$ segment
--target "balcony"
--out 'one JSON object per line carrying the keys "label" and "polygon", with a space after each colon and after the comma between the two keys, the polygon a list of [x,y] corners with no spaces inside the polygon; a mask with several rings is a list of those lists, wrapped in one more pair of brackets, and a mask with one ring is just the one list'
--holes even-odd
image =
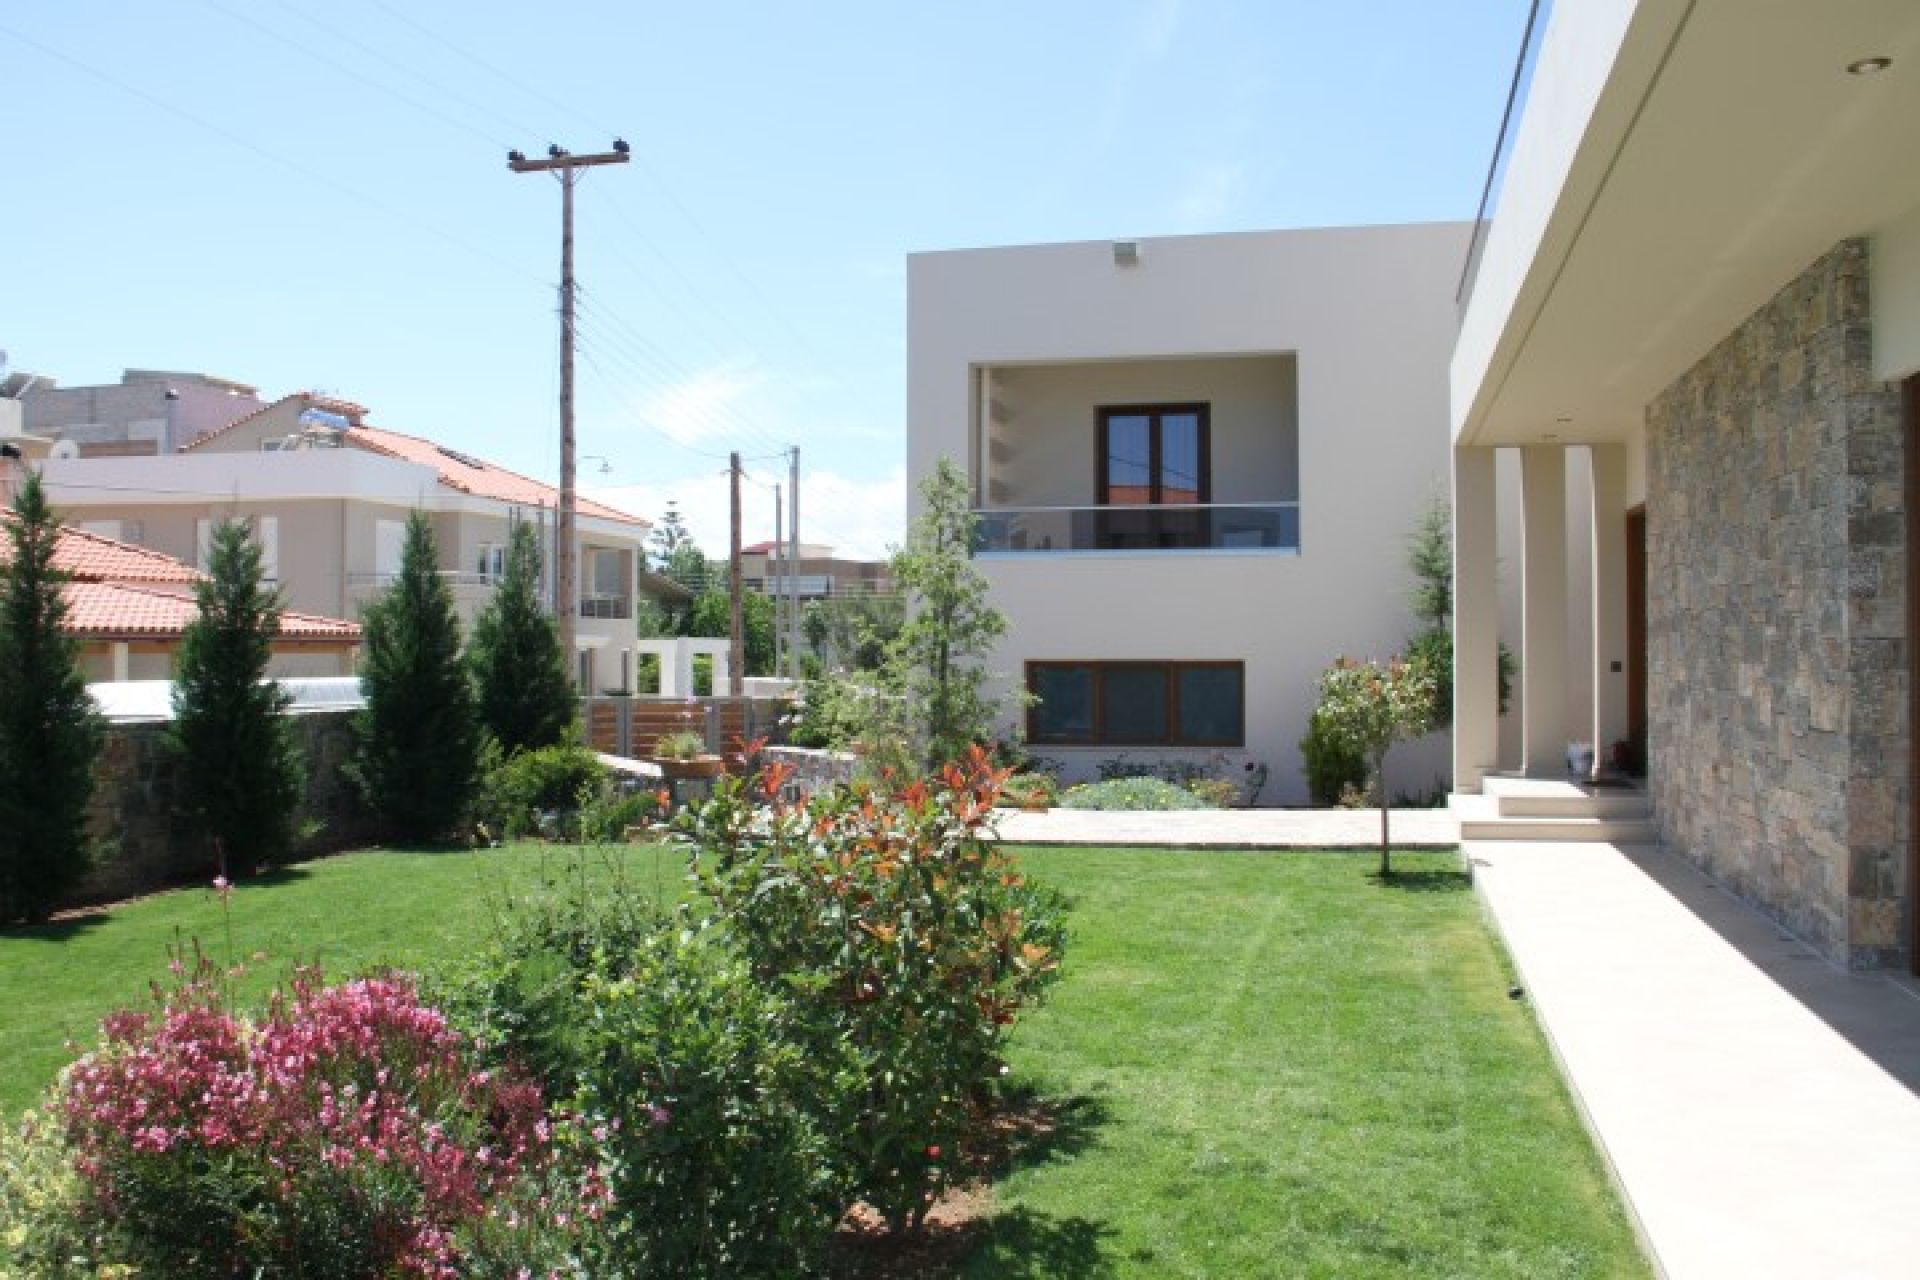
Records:
{"label": "balcony", "polygon": [[982,509],[975,512],[979,520],[976,552],[982,555],[1126,551],[1296,553],[1300,550],[1298,502],[1288,501],[1247,504],[1216,504],[1069,506]]}

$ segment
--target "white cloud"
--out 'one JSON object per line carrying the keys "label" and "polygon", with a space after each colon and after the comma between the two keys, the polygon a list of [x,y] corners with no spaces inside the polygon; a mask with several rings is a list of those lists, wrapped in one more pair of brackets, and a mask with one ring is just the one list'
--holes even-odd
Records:
{"label": "white cloud", "polygon": [[[906,481],[902,467],[881,478],[857,478],[826,469],[810,468],[802,470],[802,537],[805,542],[831,544],[839,555],[855,558],[880,558],[904,539]],[[664,482],[582,489],[588,496],[657,521],[670,500],[676,503],[698,544],[712,558],[724,557],[729,541],[729,492],[724,470]],[[751,480],[742,485],[742,541],[747,544],[770,539],[773,533],[773,482],[784,482],[784,473],[750,471]]]}
{"label": "white cloud", "polygon": [[633,406],[641,420],[682,444],[697,444],[716,437],[740,434],[742,418],[738,406],[767,381],[765,373],[751,360],[735,360],[706,368],[679,382],[639,397]]}
{"label": "white cloud", "polygon": [[1230,215],[1241,202],[1247,183],[1247,166],[1239,163],[1210,163],[1193,170],[1175,200],[1172,215],[1178,228],[1189,231],[1213,229]]}

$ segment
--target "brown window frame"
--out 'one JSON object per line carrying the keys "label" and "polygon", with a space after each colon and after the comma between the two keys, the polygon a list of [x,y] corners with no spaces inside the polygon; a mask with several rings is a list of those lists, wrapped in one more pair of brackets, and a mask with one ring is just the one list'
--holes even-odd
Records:
{"label": "brown window frame", "polygon": [[[1161,659],[1119,660],[1082,660],[1050,659],[1025,662],[1025,688],[1031,693],[1037,669],[1088,669],[1093,675],[1092,703],[1093,729],[1088,737],[1044,736],[1039,731],[1037,702],[1028,707],[1026,719],[1027,740],[1030,744],[1051,746],[1220,748],[1243,748],[1246,734],[1246,663],[1242,660],[1183,660]],[[1162,669],[1167,688],[1167,736],[1159,739],[1109,738],[1104,731],[1103,672],[1112,669],[1136,670],[1155,667]],[[1214,740],[1187,739],[1180,736],[1180,673],[1196,669],[1232,669],[1238,674],[1240,686],[1240,732],[1237,738]]]}
{"label": "brown window frame", "polygon": [[1099,406],[1096,410],[1096,484],[1097,506],[1110,506],[1109,461],[1109,421],[1116,416],[1148,416],[1151,420],[1149,443],[1149,491],[1154,501],[1143,505],[1155,507],[1167,505],[1162,500],[1162,418],[1176,414],[1194,414],[1198,421],[1198,505],[1206,505],[1212,502],[1210,404],[1206,402]]}

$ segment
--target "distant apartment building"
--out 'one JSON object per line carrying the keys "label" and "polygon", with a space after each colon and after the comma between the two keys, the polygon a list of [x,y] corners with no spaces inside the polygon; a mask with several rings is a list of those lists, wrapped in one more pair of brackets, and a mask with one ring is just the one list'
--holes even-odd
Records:
{"label": "distant apartment building", "polygon": [[[544,581],[550,586],[557,490],[432,439],[369,427],[363,405],[313,393],[296,393],[190,438],[173,456],[50,458],[44,469],[50,498],[66,517],[95,532],[202,565],[212,526],[224,516],[250,520],[261,543],[267,574],[281,586],[293,610],[353,619],[392,581],[399,568],[406,520],[415,509],[426,511],[436,535],[442,576],[451,588],[462,622],[469,627],[499,583],[512,527],[521,520],[534,524],[549,562]],[[647,520],[583,498],[577,508],[579,587],[575,674],[583,691],[631,688],[635,667],[634,602],[642,586]]]}
{"label": "distant apartment building", "polygon": [[836,557],[832,545],[801,542],[797,561],[782,544],[768,540],[742,547],[742,572],[745,589],[763,594],[812,600],[851,596],[883,596],[895,593],[889,562]]}
{"label": "distant apartment building", "polygon": [[78,456],[146,456],[171,453],[190,440],[264,408],[254,386],[202,373],[127,369],[118,384],[61,387],[51,378],[29,375],[18,396],[24,413],[25,433],[70,442]]}

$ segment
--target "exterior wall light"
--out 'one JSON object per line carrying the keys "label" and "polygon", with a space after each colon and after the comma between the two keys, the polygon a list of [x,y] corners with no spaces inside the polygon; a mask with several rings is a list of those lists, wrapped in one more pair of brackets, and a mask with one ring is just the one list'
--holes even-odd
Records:
{"label": "exterior wall light", "polygon": [[1140,260],[1139,243],[1133,240],[1119,240],[1112,243],[1113,264],[1119,267],[1130,267],[1137,266]]}

